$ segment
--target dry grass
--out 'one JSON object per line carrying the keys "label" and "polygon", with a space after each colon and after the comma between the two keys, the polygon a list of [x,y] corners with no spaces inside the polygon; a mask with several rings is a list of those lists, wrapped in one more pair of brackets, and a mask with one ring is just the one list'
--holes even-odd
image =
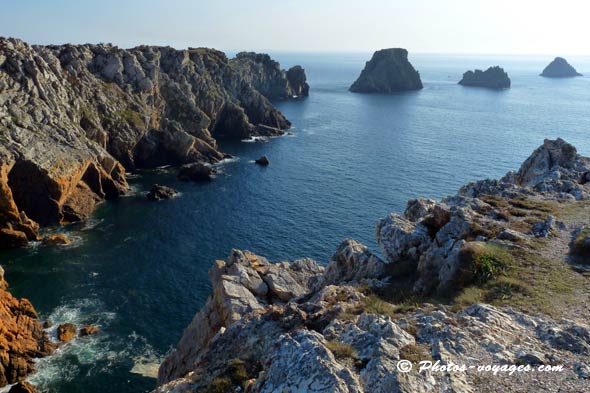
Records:
{"label": "dry grass", "polygon": [[327,341],[326,346],[334,355],[338,360],[348,359],[357,360],[358,356],[355,349],[351,346],[335,340],[330,340],[332,341]]}

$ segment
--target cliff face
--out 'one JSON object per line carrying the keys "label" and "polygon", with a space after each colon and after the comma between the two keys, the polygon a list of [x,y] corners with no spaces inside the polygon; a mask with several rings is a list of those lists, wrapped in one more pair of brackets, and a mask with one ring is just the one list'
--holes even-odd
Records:
{"label": "cliff face", "polygon": [[3,277],[4,271],[0,267],[0,387],[22,381],[34,368],[33,358],[45,356],[53,352],[54,348],[44,331],[34,308],[27,299],[15,299],[7,290],[7,284]]}
{"label": "cliff face", "polygon": [[545,77],[554,78],[564,78],[571,77],[584,76],[577,72],[576,69],[567,62],[565,58],[557,57],[542,71],[541,76]]}
{"label": "cliff face", "polygon": [[308,96],[309,92],[309,86],[306,82],[306,76],[304,70],[299,66],[295,66],[287,71],[282,70],[279,63],[271,59],[269,55],[250,52],[242,52],[237,54],[235,58],[231,60],[231,64],[237,68],[243,78],[251,83],[255,88],[269,99],[274,100]]}
{"label": "cliff face", "polygon": [[495,89],[499,89],[510,88],[511,84],[511,81],[506,72],[499,66],[489,67],[486,71],[477,70],[465,72],[462,79],[458,84],[465,86],[483,87]]}
{"label": "cliff face", "polygon": [[394,48],[390,49],[385,49],[375,52],[372,58],[365,66],[359,77],[350,88],[350,92],[363,93],[393,93],[398,91],[417,90],[422,89],[423,87],[419,74],[408,60],[408,50],[399,48]]}
{"label": "cliff face", "polygon": [[[143,46],[127,50],[108,45],[31,46],[19,40],[0,38],[0,247],[14,247],[38,238],[37,223],[43,225],[75,221],[85,218],[98,201],[117,197],[127,190],[125,172],[140,167],[151,167],[168,164],[177,165],[194,162],[216,162],[225,156],[217,147],[216,138],[244,138],[254,135],[280,135],[291,124],[269,101],[277,92],[260,81],[276,79],[271,67],[255,69],[239,60],[231,61],[221,52],[211,49],[176,50],[168,47]],[[293,88],[281,70],[283,86],[290,95]],[[279,69],[278,64],[269,59],[264,63],[271,63]]]}
{"label": "cliff face", "polygon": [[[376,237],[385,261],[354,240],[343,241],[325,269],[309,259],[275,264],[249,252],[234,250],[226,261],[219,261],[209,270],[214,292],[186,330],[175,351],[166,358],[159,371],[159,392],[233,391],[262,392],[287,391],[332,392],[360,392],[495,391],[485,375],[467,370],[445,373],[429,371],[417,372],[416,362],[426,360],[462,365],[521,364],[536,367],[541,364],[566,365],[562,373],[522,373],[502,379],[501,391],[516,392],[525,387],[549,390],[566,387],[572,391],[586,391],[590,386],[587,357],[590,352],[590,329],[586,304],[590,290],[590,281],[569,265],[569,243],[573,232],[578,239],[587,235],[590,220],[586,214],[590,177],[590,159],[578,155],[574,147],[559,139],[546,142],[528,158],[517,172],[510,172],[500,180],[485,180],[465,185],[457,195],[438,201],[424,199],[410,200],[403,215],[391,214],[377,224]],[[403,358],[414,362],[413,371],[401,372],[396,363]]]}

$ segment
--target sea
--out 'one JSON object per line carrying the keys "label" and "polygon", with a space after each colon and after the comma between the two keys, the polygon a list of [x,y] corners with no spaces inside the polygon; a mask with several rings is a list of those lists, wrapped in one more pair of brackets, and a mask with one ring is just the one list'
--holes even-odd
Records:
{"label": "sea", "polygon": [[[562,138],[576,146],[581,154],[590,155],[590,57],[567,57],[571,64],[589,77],[549,80],[538,75],[554,56],[529,56],[410,54],[410,60],[420,72],[425,89],[391,95],[352,94],[347,90],[372,54],[368,53],[271,53],[285,68],[300,63],[305,69],[312,89],[309,98],[275,103],[294,125],[288,135],[270,140],[223,142],[220,148],[234,157],[219,164],[217,177],[208,184],[183,183],[176,180],[174,167],[134,172],[129,180],[133,192],[119,200],[102,204],[87,222],[48,230],[65,233],[74,240],[69,246],[45,247],[34,244],[22,250],[0,252],[0,260],[14,296],[30,298],[43,320],[53,322],[48,334],[55,338],[56,325],[67,322],[100,326],[100,335],[77,339],[61,347],[55,355],[38,361],[37,372],[28,379],[45,392],[146,392],[155,388],[158,363],[171,351],[196,312],[205,303],[211,288],[207,273],[214,260],[224,259],[233,248],[250,250],[275,262],[310,257],[325,265],[343,239],[357,239],[379,254],[374,235],[377,220],[391,212],[402,213],[408,199],[422,196],[438,199],[456,192],[463,183],[485,178],[498,178],[517,167],[546,138]],[[465,70],[501,65],[512,79],[512,88],[503,90],[463,87],[457,84]],[[149,202],[144,195],[156,182],[180,190],[180,196],[163,202]],[[254,164],[254,159],[267,154],[271,164],[265,168]]]}

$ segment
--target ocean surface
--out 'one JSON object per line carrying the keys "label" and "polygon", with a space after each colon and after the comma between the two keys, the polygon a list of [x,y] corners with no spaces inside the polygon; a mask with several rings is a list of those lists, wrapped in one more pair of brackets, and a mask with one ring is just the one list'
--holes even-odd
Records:
{"label": "ocean surface", "polygon": [[[309,99],[276,103],[293,124],[292,135],[273,139],[266,143],[237,142],[220,146],[237,158],[219,165],[220,175],[208,185],[176,182],[174,169],[143,171],[130,178],[134,194],[100,206],[90,221],[54,230],[65,231],[76,240],[70,246],[51,248],[32,246],[24,250],[0,253],[0,259],[14,295],[30,298],[42,317],[55,323],[97,324],[103,330],[99,336],[78,339],[62,347],[56,355],[38,362],[38,372],[29,379],[49,392],[145,392],[155,387],[154,373],[163,356],[174,346],[197,310],[203,305],[211,288],[206,274],[213,261],[225,258],[232,248],[248,249],[277,262],[311,256],[324,265],[344,238],[357,238],[378,253],[373,233],[376,221],[391,211],[402,212],[407,199],[420,196],[439,198],[455,192],[463,183],[487,177],[496,178],[517,167],[546,138],[561,137],[574,144],[582,154],[590,154],[590,77],[556,80],[537,76],[553,57],[410,55],[410,59],[422,75],[424,90],[387,96],[350,94],[347,90],[371,54],[311,54],[273,53],[285,68],[298,63],[305,67],[312,90]],[[462,87],[456,84],[465,70],[501,64],[512,78],[512,89],[500,91]],[[155,183],[169,185],[182,192],[176,199],[157,203],[146,201],[145,192]],[[590,76],[590,58],[572,57],[568,60],[581,72]],[[252,162],[264,153],[269,157],[271,164],[263,169]]]}

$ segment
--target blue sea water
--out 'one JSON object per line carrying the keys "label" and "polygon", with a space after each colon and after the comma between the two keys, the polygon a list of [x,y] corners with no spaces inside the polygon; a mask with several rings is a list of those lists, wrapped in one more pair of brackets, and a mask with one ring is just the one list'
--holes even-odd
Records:
{"label": "blue sea water", "polygon": [[[590,155],[590,77],[556,80],[537,76],[552,57],[463,56],[455,55],[410,55],[414,66],[420,71],[425,87],[422,91],[388,95],[358,95],[347,91],[371,54],[304,54],[276,53],[272,55],[286,67],[301,63],[306,69],[312,89],[309,99],[276,103],[294,126],[292,134],[266,143],[222,143],[221,148],[237,158],[221,165],[219,177],[209,184],[177,183],[174,170],[142,171],[129,180],[136,193],[115,202],[103,203],[89,222],[64,228],[76,241],[70,246],[53,248],[35,247],[0,254],[13,294],[31,299],[42,317],[57,323],[98,324],[103,330],[99,336],[78,339],[60,349],[56,355],[40,361],[31,380],[50,392],[145,392],[155,387],[153,372],[164,355],[176,344],[183,330],[206,300],[210,287],[206,272],[214,261],[226,257],[232,248],[248,249],[276,261],[312,257],[325,264],[343,238],[356,238],[377,252],[374,236],[375,221],[391,211],[402,212],[407,199],[420,196],[439,198],[455,192],[463,183],[487,177],[496,178],[515,168],[546,138],[562,137],[577,146],[581,153]],[[500,64],[512,78],[512,89],[499,91],[461,87],[456,84],[465,70]],[[146,201],[144,194],[156,182],[181,190],[180,197],[157,203]],[[590,58],[570,57],[570,62],[581,72],[590,75]],[[272,161],[269,167],[258,167],[252,161],[265,153]]]}

